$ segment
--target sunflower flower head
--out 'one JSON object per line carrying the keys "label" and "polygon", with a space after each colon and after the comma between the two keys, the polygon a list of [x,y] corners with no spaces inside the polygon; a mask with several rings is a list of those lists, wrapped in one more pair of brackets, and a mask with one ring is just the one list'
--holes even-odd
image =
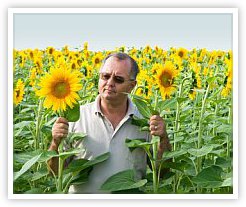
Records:
{"label": "sunflower flower head", "polygon": [[164,66],[164,67],[157,71],[157,78],[158,84],[161,94],[163,98],[164,99],[168,98],[174,92],[176,88],[174,84],[174,78],[178,75],[178,71],[175,68],[172,62],[168,61],[167,61]]}
{"label": "sunflower flower head", "polygon": [[82,85],[80,82],[80,77],[81,77],[78,71],[76,70],[72,71],[71,69],[67,69],[60,67],[56,68],[51,68],[50,73],[46,73],[40,80],[40,83],[37,85],[41,88],[35,93],[41,98],[45,98],[44,103],[44,107],[48,108],[52,108],[53,111],[66,111],[67,106],[68,106],[72,109],[79,99],[78,91],[82,89]]}
{"label": "sunflower flower head", "polygon": [[188,50],[184,48],[180,48],[176,51],[176,55],[181,59],[186,59],[187,58]]}
{"label": "sunflower flower head", "polygon": [[197,92],[193,89],[194,90],[190,90],[189,95],[188,95],[191,100],[194,100],[196,96]]}
{"label": "sunflower flower head", "polygon": [[24,94],[24,86],[25,88],[23,81],[20,79],[18,79],[18,80],[15,87],[13,96],[14,100],[14,104],[17,105],[23,100]]}
{"label": "sunflower flower head", "polygon": [[88,42],[84,42],[83,47],[83,48],[86,52],[88,49]]}

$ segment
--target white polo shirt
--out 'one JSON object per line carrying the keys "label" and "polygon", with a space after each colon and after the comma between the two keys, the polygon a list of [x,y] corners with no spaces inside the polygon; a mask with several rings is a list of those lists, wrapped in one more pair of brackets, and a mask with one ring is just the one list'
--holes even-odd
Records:
{"label": "white polo shirt", "polygon": [[84,184],[78,185],[72,185],[69,190],[69,193],[110,193],[99,190],[101,186],[109,177],[118,172],[129,169],[134,169],[138,178],[141,178],[146,173],[147,157],[143,149],[135,149],[131,153],[125,143],[125,139],[134,139],[139,138],[149,140],[149,132],[144,132],[139,130],[139,127],[131,124],[132,116],[142,117],[130,99],[128,99],[128,110],[125,116],[115,129],[113,127],[109,120],[102,114],[100,107],[100,96],[98,96],[94,102],[81,106],[80,111],[80,118],[77,122],[69,123],[69,131],[74,132],[82,132],[87,134],[85,139],[74,144],[74,146],[85,149],[85,151],[80,155],[77,158],[91,159],[109,151],[110,155],[109,159],[95,166],[89,176],[89,181]]}

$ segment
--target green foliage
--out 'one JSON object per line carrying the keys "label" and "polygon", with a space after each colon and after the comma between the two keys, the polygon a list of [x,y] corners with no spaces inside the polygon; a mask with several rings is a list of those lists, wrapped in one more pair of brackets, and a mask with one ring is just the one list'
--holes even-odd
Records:
{"label": "green foliage", "polygon": [[66,118],[68,122],[75,122],[79,120],[80,116],[80,104],[76,104],[72,109],[69,107],[67,109],[64,113],[64,118]]}
{"label": "green foliage", "polygon": [[147,181],[146,179],[140,180],[136,180],[135,178],[134,171],[132,170],[127,170],[125,171],[119,172],[107,179],[101,187],[101,190],[109,191],[113,192],[114,191],[128,190],[142,187],[144,185],[148,182]]}

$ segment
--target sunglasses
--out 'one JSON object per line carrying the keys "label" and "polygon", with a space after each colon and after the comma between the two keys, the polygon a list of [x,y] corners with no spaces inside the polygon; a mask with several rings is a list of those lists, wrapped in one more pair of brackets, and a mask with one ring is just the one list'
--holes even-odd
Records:
{"label": "sunglasses", "polygon": [[[113,76],[113,78],[114,82],[118,84],[122,84],[126,81],[134,81],[133,79],[129,79],[127,80],[123,77],[119,76]],[[111,78],[112,75],[108,73],[100,73],[100,79],[107,81]]]}

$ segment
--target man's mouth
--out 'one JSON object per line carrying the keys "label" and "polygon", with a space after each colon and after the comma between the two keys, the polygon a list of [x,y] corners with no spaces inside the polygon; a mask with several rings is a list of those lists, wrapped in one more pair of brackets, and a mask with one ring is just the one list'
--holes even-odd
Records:
{"label": "man's mouth", "polygon": [[116,91],[114,90],[108,89],[104,89],[104,91],[107,91],[111,93],[116,93]]}

